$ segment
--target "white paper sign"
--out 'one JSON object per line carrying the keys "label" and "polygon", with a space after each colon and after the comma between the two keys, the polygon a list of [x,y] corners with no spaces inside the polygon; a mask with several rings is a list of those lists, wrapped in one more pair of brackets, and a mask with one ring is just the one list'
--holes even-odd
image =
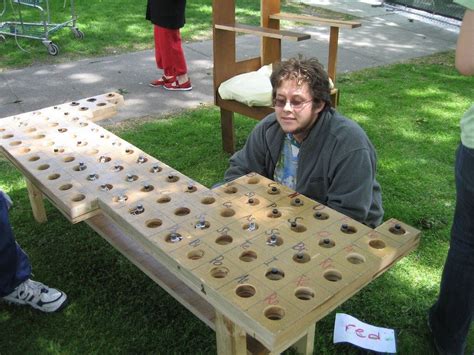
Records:
{"label": "white paper sign", "polygon": [[333,343],[348,342],[360,347],[378,352],[389,353],[396,353],[396,346],[395,333],[393,329],[382,328],[373,326],[362,322],[355,318],[347,314],[338,313],[337,312],[335,322]]}

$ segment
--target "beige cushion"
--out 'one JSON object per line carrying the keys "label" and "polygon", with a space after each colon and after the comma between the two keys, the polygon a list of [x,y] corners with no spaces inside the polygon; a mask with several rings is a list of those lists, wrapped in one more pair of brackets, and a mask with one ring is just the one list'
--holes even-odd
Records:
{"label": "beige cushion", "polygon": [[219,94],[222,99],[235,100],[249,106],[272,106],[272,87],[270,81],[270,77],[272,70],[271,64],[259,68],[259,70],[238,75],[231,78],[221,84],[218,89]]}

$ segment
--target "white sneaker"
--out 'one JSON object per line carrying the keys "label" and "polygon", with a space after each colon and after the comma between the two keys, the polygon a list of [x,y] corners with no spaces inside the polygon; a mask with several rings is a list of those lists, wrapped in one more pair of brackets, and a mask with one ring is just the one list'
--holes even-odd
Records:
{"label": "white sneaker", "polygon": [[47,286],[39,282],[28,279],[15,288],[13,292],[2,299],[12,304],[23,305],[27,304],[36,309],[46,312],[54,312],[59,310],[65,306],[67,297],[66,294],[59,290]]}

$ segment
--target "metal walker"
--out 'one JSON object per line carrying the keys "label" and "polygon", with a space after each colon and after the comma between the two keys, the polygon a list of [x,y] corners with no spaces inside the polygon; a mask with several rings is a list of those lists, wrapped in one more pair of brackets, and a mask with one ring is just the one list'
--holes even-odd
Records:
{"label": "metal walker", "polygon": [[[71,18],[63,23],[51,23],[49,0],[9,0],[13,12],[14,8],[13,4],[16,4],[18,18],[14,21],[0,22],[0,40],[5,41],[7,36],[13,36],[16,38],[26,38],[40,40],[46,47],[49,54],[55,56],[59,53],[59,47],[49,39],[49,35],[65,27],[70,28],[75,38],[80,39],[84,39],[84,33],[79,30],[76,26],[77,17],[75,13],[74,0],[70,0]],[[21,8],[24,6],[38,10],[41,21],[37,22],[24,22]],[[4,9],[0,14],[0,19],[5,14],[7,7],[7,0],[3,0]],[[64,7],[66,7],[66,0],[64,0]]]}

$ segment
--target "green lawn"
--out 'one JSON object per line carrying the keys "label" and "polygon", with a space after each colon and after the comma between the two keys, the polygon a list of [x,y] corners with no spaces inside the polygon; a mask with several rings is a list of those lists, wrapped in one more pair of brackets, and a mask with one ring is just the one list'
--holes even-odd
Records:
{"label": "green lawn", "polygon": [[[350,314],[369,324],[396,329],[400,354],[433,354],[426,326],[426,311],[436,298],[442,267],[447,251],[454,204],[454,153],[459,141],[459,120],[474,98],[474,79],[459,76],[452,65],[453,55],[449,53],[405,63],[340,76],[339,86],[342,91],[340,111],[358,122],[367,132],[379,153],[378,178],[382,186],[386,219],[394,217],[423,230],[419,248],[336,310]],[[25,307],[16,307],[0,304],[0,354],[128,354],[132,353],[187,354],[215,353],[214,333],[156,285],[84,224],[70,225],[57,210],[47,204],[49,223],[39,225],[33,221],[23,180],[8,162],[0,159],[0,187],[6,190],[16,202],[10,216],[18,241],[28,253],[34,267],[34,278],[64,290],[69,294],[70,304],[62,313],[46,315]],[[113,132],[195,180],[209,186],[220,180],[227,165],[228,155],[221,152],[221,145],[218,109],[205,107],[167,119],[159,118],[141,122],[131,121],[112,128]],[[358,354],[357,350],[347,345],[332,345],[332,336],[335,311],[317,324],[315,348],[321,354]],[[237,116],[236,131],[240,147],[256,121]],[[474,332],[470,333],[468,353],[474,351]]]}
{"label": "green lawn", "polygon": [[[22,49],[18,48],[15,36],[7,35],[4,43],[0,42],[0,70],[16,67],[20,67],[37,63],[58,63],[87,57],[108,55],[126,52],[153,48],[153,33],[151,24],[145,18],[146,0],[75,0],[75,12],[78,17],[77,26],[85,35],[83,40],[76,39],[69,28],[62,28],[54,32],[50,37],[60,48],[60,55],[53,57],[48,54],[46,48],[39,40],[17,38],[19,44]],[[192,41],[212,38],[212,0],[191,0],[187,2],[186,15],[186,24],[181,32],[184,41]],[[258,24],[260,20],[259,10],[260,0],[236,0],[236,13],[238,21],[245,23]],[[286,11],[298,13],[302,12],[316,15],[348,20],[354,17],[288,1],[282,1],[282,8]],[[51,23],[63,24],[71,19],[71,9],[67,0],[67,7],[63,9],[64,1],[49,1],[50,5]],[[6,11],[0,18],[0,22],[14,21],[19,18],[18,9],[9,5],[11,0],[6,0]],[[40,12],[32,10],[28,11],[23,8],[22,12],[24,21],[36,23],[41,21]],[[41,31],[33,34],[37,37],[45,37]],[[1,32],[9,32],[9,28],[5,27]],[[3,9],[2,1],[0,1],[0,14]],[[27,34],[31,34],[31,30],[27,30]]]}

